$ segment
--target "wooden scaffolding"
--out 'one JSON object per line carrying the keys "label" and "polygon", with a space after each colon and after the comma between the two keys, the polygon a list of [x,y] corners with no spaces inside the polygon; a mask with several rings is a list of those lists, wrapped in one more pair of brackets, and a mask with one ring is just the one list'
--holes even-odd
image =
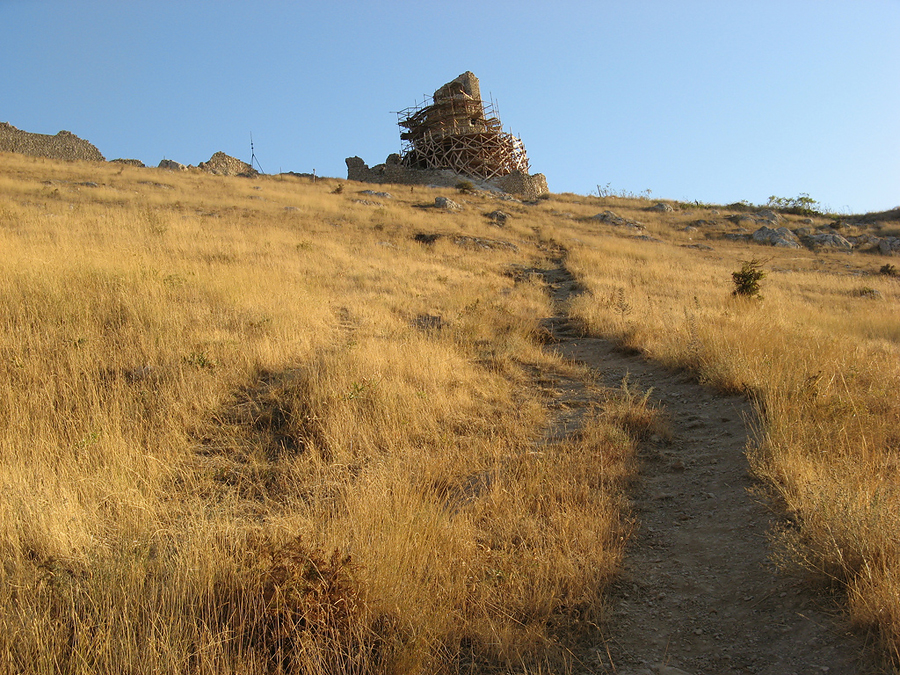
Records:
{"label": "wooden scaffolding", "polygon": [[457,89],[444,95],[427,98],[423,104],[398,112],[398,124],[401,128],[402,161],[408,168],[423,169],[449,169],[457,173],[483,179],[498,177],[517,171],[527,174],[530,167],[522,140],[503,130],[494,106]]}

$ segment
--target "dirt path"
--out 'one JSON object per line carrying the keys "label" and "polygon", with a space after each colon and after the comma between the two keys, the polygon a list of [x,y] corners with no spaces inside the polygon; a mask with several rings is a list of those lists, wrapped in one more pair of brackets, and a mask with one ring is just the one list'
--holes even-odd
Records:
{"label": "dirt path", "polygon": [[[864,636],[851,634],[832,596],[777,571],[770,561],[766,535],[774,523],[774,517],[749,491],[754,485],[744,453],[753,412],[744,398],[723,395],[696,383],[683,373],[674,373],[639,357],[622,354],[605,340],[580,336],[563,313],[565,300],[580,289],[561,262],[559,268],[540,272],[551,287],[558,314],[545,322],[555,338],[555,351],[592,369],[601,385],[617,388],[625,376],[643,391],[652,388],[651,400],[664,408],[670,419],[672,441],[655,438],[642,446],[640,475],[632,496],[638,527],[626,556],[625,568],[613,590],[607,632],[580,654],[576,673],[656,674],[763,673],[772,675],[807,674],[845,675],[880,673]],[[557,436],[577,431],[579,405],[566,405],[563,400],[553,434]],[[589,386],[557,376],[556,386],[569,401],[593,397]]]}

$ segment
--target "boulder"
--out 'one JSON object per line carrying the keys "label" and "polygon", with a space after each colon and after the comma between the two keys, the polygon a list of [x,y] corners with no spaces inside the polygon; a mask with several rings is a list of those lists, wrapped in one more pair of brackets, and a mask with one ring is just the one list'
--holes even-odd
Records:
{"label": "boulder", "polygon": [[145,164],[141,161],[137,159],[128,159],[120,158],[118,159],[111,160],[111,163],[116,163],[128,165],[143,168],[145,167]]}
{"label": "boulder", "polygon": [[774,229],[767,226],[763,226],[754,232],[750,237],[753,241],[778,247],[791,248],[800,248],[800,245],[795,235],[787,227],[781,227]]}
{"label": "boulder", "polygon": [[880,253],[884,255],[891,255],[900,254],[900,238],[896,237],[885,237],[879,242],[878,247]]}
{"label": "boulder", "polygon": [[504,226],[509,217],[509,215],[501,210],[495,210],[495,211],[485,214],[492,224],[500,227]]}
{"label": "boulder", "polygon": [[852,250],[853,244],[845,238],[838,234],[831,233],[810,234],[807,238],[810,243],[814,246],[838,249],[843,250]]}
{"label": "boulder", "polygon": [[255,177],[259,173],[250,165],[236,158],[227,155],[220,151],[213,154],[208,162],[202,162],[197,166],[202,170],[215,175]]}
{"label": "boulder", "polygon": [[782,217],[774,211],[768,210],[762,210],[754,214],[755,219],[758,221],[767,221],[773,223],[778,223],[783,221]]}
{"label": "boulder", "polygon": [[186,171],[187,167],[180,163],[173,160],[164,159],[159,163],[158,168],[169,170],[178,171]]}
{"label": "boulder", "polygon": [[648,210],[652,211],[668,213],[675,211],[671,205],[661,202],[657,202],[654,206],[648,208]]}
{"label": "boulder", "polygon": [[440,196],[435,198],[435,207],[440,208],[451,211],[455,211],[462,210],[462,206],[449,198]]}
{"label": "boulder", "polygon": [[591,217],[596,220],[614,225],[625,225],[627,221],[625,219],[611,211],[608,210]]}

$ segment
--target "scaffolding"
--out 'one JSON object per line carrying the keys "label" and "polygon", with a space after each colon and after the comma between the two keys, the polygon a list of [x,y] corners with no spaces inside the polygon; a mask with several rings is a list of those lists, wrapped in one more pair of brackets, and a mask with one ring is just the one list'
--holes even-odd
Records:
{"label": "scaffolding", "polygon": [[522,140],[503,130],[493,102],[486,102],[468,93],[455,81],[445,85],[422,103],[397,112],[400,129],[402,163],[407,167],[417,169],[449,169],[457,173],[487,180],[517,171],[528,174],[530,167]]}

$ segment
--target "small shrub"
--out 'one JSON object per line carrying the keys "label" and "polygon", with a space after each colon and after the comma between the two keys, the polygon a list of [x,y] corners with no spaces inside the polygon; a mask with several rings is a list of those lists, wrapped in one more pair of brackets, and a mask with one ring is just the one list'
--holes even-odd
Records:
{"label": "small shrub", "polygon": [[333,194],[340,194],[343,192],[344,186],[343,184],[339,184],[330,192]]}
{"label": "small shrub", "polygon": [[801,193],[798,197],[790,198],[786,198],[774,196],[770,196],[767,205],[768,207],[792,214],[804,216],[821,215],[821,205],[806,193]]}
{"label": "small shrub", "polygon": [[897,269],[893,264],[887,263],[880,268],[879,273],[880,274],[885,276],[896,277],[900,276]]}
{"label": "small shrub", "polygon": [[750,297],[760,297],[760,281],[767,275],[761,268],[761,262],[757,260],[751,260],[749,261],[743,261],[741,270],[732,273],[732,279],[735,286],[732,294],[735,296]]}
{"label": "small shrub", "polygon": [[475,186],[473,182],[469,180],[460,180],[455,186],[458,192],[462,194],[469,194],[474,192]]}

